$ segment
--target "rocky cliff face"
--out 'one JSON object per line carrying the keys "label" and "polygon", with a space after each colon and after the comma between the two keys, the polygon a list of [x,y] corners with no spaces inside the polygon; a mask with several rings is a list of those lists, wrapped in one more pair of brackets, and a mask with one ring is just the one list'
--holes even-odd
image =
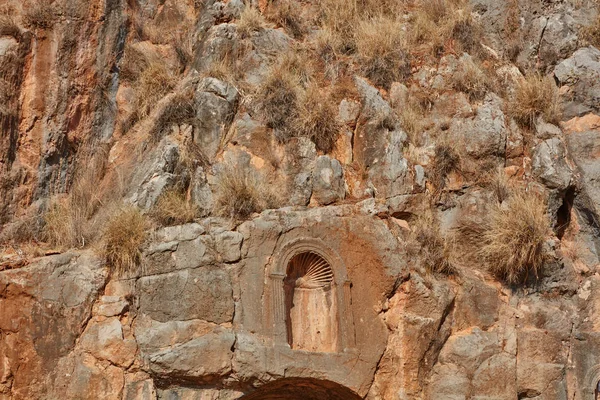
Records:
{"label": "rocky cliff face", "polygon": [[292,1],[56,0],[52,2],[3,0],[0,5],[0,355],[0,399],[499,399],[593,399],[600,375],[600,19],[598,4],[585,0],[444,1]]}

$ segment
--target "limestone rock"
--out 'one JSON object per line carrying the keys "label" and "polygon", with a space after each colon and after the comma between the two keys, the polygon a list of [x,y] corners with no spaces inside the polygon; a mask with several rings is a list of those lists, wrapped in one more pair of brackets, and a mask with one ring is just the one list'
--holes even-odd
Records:
{"label": "limestone rock", "polygon": [[199,83],[195,96],[195,102],[196,118],[199,123],[198,132],[194,139],[209,159],[214,158],[221,142],[223,136],[227,131],[229,126],[233,120],[239,95],[236,89],[227,83],[218,80],[214,78],[205,78]]}
{"label": "limestone rock", "polygon": [[228,273],[217,267],[202,267],[152,276],[143,277],[138,280],[139,306],[141,313],[145,314],[158,321],[201,319],[212,322],[219,323],[231,321],[233,316],[233,303],[231,282]]}
{"label": "limestone rock", "polygon": [[592,47],[578,49],[573,55],[556,66],[554,74],[560,84],[569,86],[570,91],[564,104],[564,118],[569,119],[575,116],[580,116],[592,111],[596,113],[600,112],[600,50]]}
{"label": "limestone rock", "polygon": [[326,205],[343,199],[345,195],[345,183],[343,177],[343,171],[340,162],[327,156],[321,156],[317,158],[312,176],[313,186],[312,194],[314,199],[321,204]]}

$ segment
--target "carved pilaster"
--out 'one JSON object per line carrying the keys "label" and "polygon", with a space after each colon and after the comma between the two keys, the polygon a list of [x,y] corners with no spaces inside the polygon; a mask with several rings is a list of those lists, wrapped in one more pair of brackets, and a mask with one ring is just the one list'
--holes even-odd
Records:
{"label": "carved pilaster", "polygon": [[273,325],[273,338],[275,342],[280,342],[287,343],[287,337],[285,316],[285,302],[284,283],[285,275],[283,274],[274,273],[270,275],[271,280],[270,284],[271,284],[272,307],[273,313],[272,317]]}

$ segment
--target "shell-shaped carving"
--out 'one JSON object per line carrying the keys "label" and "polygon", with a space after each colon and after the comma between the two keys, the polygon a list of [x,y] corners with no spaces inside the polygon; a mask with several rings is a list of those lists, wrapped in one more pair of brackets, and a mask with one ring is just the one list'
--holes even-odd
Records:
{"label": "shell-shaped carving", "polygon": [[301,288],[313,289],[326,287],[330,285],[333,280],[333,272],[327,261],[317,254],[310,252],[306,252],[296,256],[291,260],[290,265],[291,278],[295,279],[295,286]]}

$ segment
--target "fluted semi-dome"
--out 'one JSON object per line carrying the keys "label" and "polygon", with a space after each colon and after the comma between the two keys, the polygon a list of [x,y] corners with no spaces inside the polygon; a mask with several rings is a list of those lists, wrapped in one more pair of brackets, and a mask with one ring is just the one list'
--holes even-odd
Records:
{"label": "fluted semi-dome", "polygon": [[306,252],[294,256],[290,262],[288,269],[288,279],[295,281],[295,287],[311,289],[317,288],[321,288],[330,286],[333,279],[333,273],[329,263],[316,253],[310,252]]}

